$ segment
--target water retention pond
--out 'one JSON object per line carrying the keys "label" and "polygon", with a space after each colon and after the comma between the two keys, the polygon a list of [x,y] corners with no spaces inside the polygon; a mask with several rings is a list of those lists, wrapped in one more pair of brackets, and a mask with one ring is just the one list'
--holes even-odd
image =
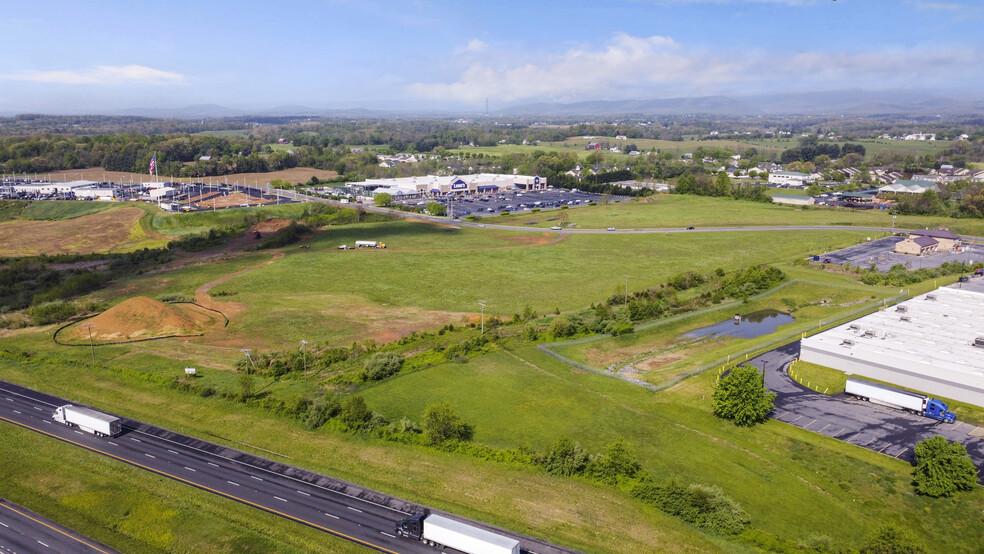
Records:
{"label": "water retention pond", "polygon": [[772,333],[781,325],[795,321],[793,317],[788,314],[775,310],[762,310],[742,315],[705,327],[685,333],[681,338],[694,339],[713,335],[728,336],[739,338],[753,338]]}

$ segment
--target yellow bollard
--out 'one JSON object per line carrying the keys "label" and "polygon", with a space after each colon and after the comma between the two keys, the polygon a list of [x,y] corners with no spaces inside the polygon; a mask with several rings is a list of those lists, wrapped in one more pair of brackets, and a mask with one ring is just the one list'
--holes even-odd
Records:
{"label": "yellow bollard", "polygon": [[748,355],[746,352],[745,358],[746,362],[748,359]]}
{"label": "yellow bollard", "polygon": [[826,389],[825,387],[825,391],[824,393],[825,395],[828,394],[829,388],[828,386]]}
{"label": "yellow bollard", "polygon": [[727,363],[730,363],[730,353],[727,358]]}

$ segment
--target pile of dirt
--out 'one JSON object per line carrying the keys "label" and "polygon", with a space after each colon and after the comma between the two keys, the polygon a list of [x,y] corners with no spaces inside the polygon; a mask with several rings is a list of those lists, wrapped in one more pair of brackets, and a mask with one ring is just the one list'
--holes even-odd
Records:
{"label": "pile of dirt", "polygon": [[258,223],[250,228],[249,231],[251,233],[255,231],[258,231],[265,234],[270,233],[274,233],[288,226],[291,222],[291,220],[274,218]]}
{"label": "pile of dirt", "polygon": [[114,342],[172,336],[185,336],[198,334],[209,328],[220,326],[225,322],[221,315],[190,304],[168,304],[144,297],[136,297],[125,301],[94,317],[84,321],[64,331],[60,338],[65,342],[78,343],[88,341],[90,329],[95,342]]}

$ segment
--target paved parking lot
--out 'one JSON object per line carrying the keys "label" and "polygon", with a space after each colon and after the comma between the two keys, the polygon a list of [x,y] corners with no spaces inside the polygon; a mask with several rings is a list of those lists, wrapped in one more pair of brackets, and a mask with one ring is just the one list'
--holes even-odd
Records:
{"label": "paved parking lot", "polygon": [[854,246],[826,254],[821,257],[821,261],[829,258],[832,264],[843,266],[846,262],[855,267],[859,266],[866,269],[874,264],[879,272],[886,272],[893,266],[899,264],[911,270],[926,267],[938,267],[947,262],[961,261],[970,264],[984,261],[984,246],[978,245],[969,245],[965,252],[955,253],[940,253],[924,256],[917,256],[894,253],[895,244],[902,241],[906,237],[898,236],[892,236]]}
{"label": "paved parking lot", "polygon": [[[772,417],[777,420],[912,463],[914,459],[913,447],[922,440],[938,434],[963,444],[977,467],[984,469],[984,439],[980,438],[981,430],[975,426],[959,421],[953,424],[944,424],[931,419],[867,402],[859,401],[843,393],[831,396],[820,394],[792,380],[786,373],[788,366],[799,354],[799,341],[755,357],[748,362],[764,370],[766,386],[777,394]],[[984,472],[978,475],[984,485]]]}
{"label": "paved parking lot", "polygon": [[[535,209],[546,210],[559,209],[562,205],[575,206],[583,206],[593,202],[599,202],[602,195],[580,191],[576,192],[560,189],[549,189],[541,191],[515,191],[493,194],[480,194],[457,197],[453,199],[451,208],[454,216],[463,217],[470,215],[480,217],[498,215],[505,211],[512,213],[527,213]],[[423,207],[429,202],[436,201],[446,204],[447,200],[442,197],[405,200],[402,204]],[[611,202],[627,200],[625,197],[608,196]]]}

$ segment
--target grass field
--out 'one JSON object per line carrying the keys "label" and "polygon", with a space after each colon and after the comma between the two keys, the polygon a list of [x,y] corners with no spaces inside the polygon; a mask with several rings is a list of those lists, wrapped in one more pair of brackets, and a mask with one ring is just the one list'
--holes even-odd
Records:
{"label": "grass field", "polygon": [[[550,227],[564,217],[578,228],[600,229],[612,226],[621,229],[708,227],[776,226],[804,225],[861,226],[891,228],[894,222],[888,211],[874,210],[857,211],[845,208],[816,207],[805,209],[797,207],[719,198],[669,194],[660,194],[650,197],[611,204],[486,218],[482,221],[514,225],[528,225],[540,227]],[[955,232],[984,236],[984,220],[898,215],[895,221],[895,229],[935,228],[944,225]],[[855,232],[864,240],[870,233]]]}
{"label": "grass field", "polygon": [[127,206],[101,211],[87,215],[76,215],[72,205],[50,209],[46,206],[33,210],[29,207],[25,210],[39,219],[38,214],[42,214],[44,219],[56,219],[52,221],[30,220],[17,220],[0,223],[0,256],[35,256],[43,253],[48,255],[122,251],[163,245],[166,241],[149,238],[140,223],[146,212],[138,207]]}

